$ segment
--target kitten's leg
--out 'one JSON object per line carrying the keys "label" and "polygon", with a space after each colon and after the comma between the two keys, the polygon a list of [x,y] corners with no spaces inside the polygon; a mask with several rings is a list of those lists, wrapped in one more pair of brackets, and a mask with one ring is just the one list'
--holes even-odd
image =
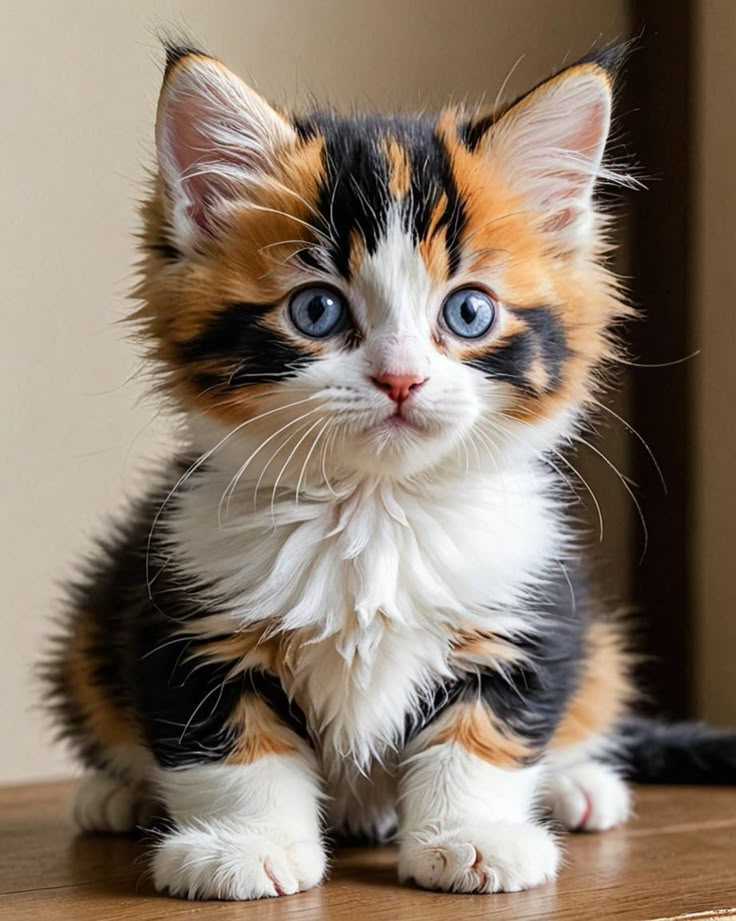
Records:
{"label": "kitten's leg", "polygon": [[314,754],[300,737],[283,724],[259,697],[248,695],[238,705],[238,719],[243,722],[240,736],[234,740],[230,753],[222,762],[157,771],[157,787],[175,826],[160,839],[153,857],[153,878],[157,889],[188,898],[246,900],[289,894],[313,887],[321,881],[327,864],[320,832],[320,786]]}
{"label": "kitten's leg", "polygon": [[629,788],[612,765],[596,759],[592,756],[592,739],[590,743],[550,752],[548,776],[546,780],[543,801],[552,814],[566,829],[574,831],[604,831],[623,823],[628,819],[631,813],[631,798]]}
{"label": "kitten's leg", "polygon": [[105,771],[99,771],[84,777],[74,796],[71,812],[73,822],[80,831],[91,832],[128,832],[149,825],[156,811],[156,804],[143,785],[126,782]]}
{"label": "kitten's leg", "polygon": [[549,747],[548,761],[549,769],[544,798],[545,803],[555,818],[569,830],[600,831],[609,829],[626,821],[631,814],[631,798],[628,786],[610,762],[610,755],[615,755],[615,737],[617,725],[625,713],[633,692],[630,678],[631,664],[620,629],[615,622],[598,622],[591,626],[587,635],[584,668],[579,686],[568,702]]}
{"label": "kitten's leg", "polygon": [[155,813],[155,806],[145,782],[154,761],[142,740],[125,694],[121,692],[120,677],[114,668],[116,643],[110,632],[110,624],[95,617],[85,606],[71,612],[64,632],[60,634],[43,666],[42,674],[50,709],[58,722],[63,737],[70,743],[91,773],[84,776],[75,792],[70,810],[71,820],[80,831],[99,832],[129,832],[140,826],[149,824]]}
{"label": "kitten's leg", "polygon": [[485,703],[476,699],[455,704],[417,737],[407,753],[399,789],[400,825],[399,875],[402,881],[413,880],[423,888],[462,892],[518,891],[542,884],[556,875],[559,862],[558,847],[552,835],[535,820],[535,800],[541,779],[541,765],[523,765],[529,753],[523,741],[501,731]]}

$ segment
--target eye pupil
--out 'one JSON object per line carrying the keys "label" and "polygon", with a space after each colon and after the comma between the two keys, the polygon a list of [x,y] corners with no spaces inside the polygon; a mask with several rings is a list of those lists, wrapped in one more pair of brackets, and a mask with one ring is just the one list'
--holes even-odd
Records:
{"label": "eye pupil", "polygon": [[470,298],[466,298],[463,302],[461,308],[460,313],[462,320],[470,326],[477,315],[477,309],[472,304]]}
{"label": "eye pupil", "polygon": [[326,309],[324,301],[325,297],[324,295],[319,295],[314,297],[310,300],[306,310],[308,317],[311,322],[316,324],[323,315]]}

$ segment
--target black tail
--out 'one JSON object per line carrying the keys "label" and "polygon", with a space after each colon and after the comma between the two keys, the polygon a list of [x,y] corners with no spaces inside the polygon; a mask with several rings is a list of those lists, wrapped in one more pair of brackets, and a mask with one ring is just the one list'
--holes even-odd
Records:
{"label": "black tail", "polygon": [[688,722],[668,723],[650,719],[633,717],[624,721],[621,728],[622,756],[626,776],[637,783],[651,784],[736,785],[736,732],[723,732],[703,724]]}

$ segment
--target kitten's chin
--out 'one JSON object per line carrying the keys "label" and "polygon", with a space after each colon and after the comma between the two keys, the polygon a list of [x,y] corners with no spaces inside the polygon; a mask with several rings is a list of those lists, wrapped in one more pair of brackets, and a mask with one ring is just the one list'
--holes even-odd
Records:
{"label": "kitten's chin", "polygon": [[456,449],[463,433],[458,426],[428,428],[406,422],[400,422],[390,419],[380,425],[346,439],[343,461],[357,472],[397,479],[415,475],[430,469],[441,462]]}

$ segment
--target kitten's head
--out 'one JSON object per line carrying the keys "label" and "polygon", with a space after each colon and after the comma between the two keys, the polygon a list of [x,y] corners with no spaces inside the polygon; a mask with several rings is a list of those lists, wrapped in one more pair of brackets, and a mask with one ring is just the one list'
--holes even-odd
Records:
{"label": "kitten's head", "polygon": [[615,53],[593,56],[553,77],[512,105],[482,117],[447,108],[436,118],[345,118],[326,113],[298,117],[278,111],[216,60],[193,50],[170,51],[157,119],[158,181],[147,207],[141,320],[168,387],[197,428],[214,440],[238,428],[231,444],[263,445],[256,473],[277,449],[301,462],[310,449],[332,468],[402,478],[441,463],[503,464],[545,450],[569,430],[593,391],[593,375],[610,353],[608,330],[623,310],[612,277],[601,263],[606,243],[594,196],[609,130]]}

